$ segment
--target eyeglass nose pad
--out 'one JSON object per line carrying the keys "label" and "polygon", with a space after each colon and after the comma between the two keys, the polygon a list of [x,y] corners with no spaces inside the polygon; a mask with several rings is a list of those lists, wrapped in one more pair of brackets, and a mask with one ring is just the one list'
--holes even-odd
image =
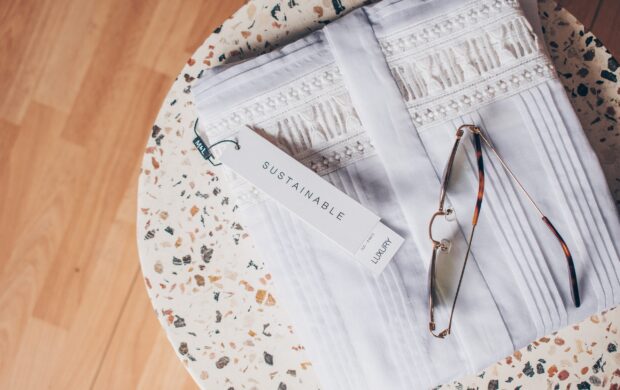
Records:
{"label": "eyeglass nose pad", "polygon": [[451,249],[452,244],[450,240],[446,239],[442,239],[440,243],[440,247],[439,248],[441,252],[445,253],[449,253]]}
{"label": "eyeglass nose pad", "polygon": [[451,222],[455,220],[456,218],[455,212],[454,208],[451,207],[446,209],[445,216],[446,221]]}

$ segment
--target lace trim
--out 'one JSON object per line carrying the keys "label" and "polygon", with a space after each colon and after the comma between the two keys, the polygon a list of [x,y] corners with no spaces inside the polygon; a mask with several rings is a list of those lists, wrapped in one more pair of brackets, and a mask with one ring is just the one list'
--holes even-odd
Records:
{"label": "lace trim", "polygon": [[490,78],[486,81],[469,86],[459,93],[454,93],[423,104],[409,104],[408,108],[411,116],[419,129],[430,125],[434,122],[450,120],[475,110],[480,107],[521,92],[543,81],[553,77],[553,66],[549,64],[543,65],[544,56],[534,58],[529,64],[520,66],[513,70]]}
{"label": "lace trim", "polygon": [[497,100],[507,97],[553,77],[552,67],[542,52],[535,34],[517,7],[516,1],[508,0],[478,1],[454,12],[390,35],[379,40],[395,80],[412,118],[419,130],[437,121],[450,120]]}
{"label": "lace trim", "polygon": [[[212,140],[216,140],[234,137],[240,126],[250,124],[278,147],[320,175],[324,175],[362,159],[375,154],[374,146],[363,129],[358,115],[353,106],[350,96],[346,90],[340,72],[335,64],[331,64],[301,77],[286,85],[265,93],[240,104],[203,124],[207,136]],[[236,189],[240,203],[254,202],[260,199],[257,192],[244,185],[244,181],[228,170],[225,176]]]}
{"label": "lace trim", "polygon": [[461,34],[465,31],[473,31],[472,27],[479,24],[483,26],[490,21],[498,20],[502,14],[509,14],[520,8],[517,0],[476,0],[451,13],[443,15],[409,26],[403,30],[392,33],[379,40],[388,61],[394,60],[400,55],[422,47],[433,47],[436,40]]}
{"label": "lace trim", "polygon": [[343,89],[342,75],[336,65],[332,63],[299,78],[286,85],[267,92],[235,106],[209,121],[207,128],[210,137],[217,137],[223,134],[229,133],[237,127],[249,123],[257,123],[284,114],[297,108],[306,105],[310,102],[331,94],[336,90]]}

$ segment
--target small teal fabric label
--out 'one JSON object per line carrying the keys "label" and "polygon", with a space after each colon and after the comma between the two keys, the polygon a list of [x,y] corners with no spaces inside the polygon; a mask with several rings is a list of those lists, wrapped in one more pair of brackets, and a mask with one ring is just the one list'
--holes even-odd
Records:
{"label": "small teal fabric label", "polygon": [[212,155],[211,154],[209,150],[209,149],[204,141],[201,137],[197,136],[198,137],[194,138],[193,143],[204,159],[209,160]]}

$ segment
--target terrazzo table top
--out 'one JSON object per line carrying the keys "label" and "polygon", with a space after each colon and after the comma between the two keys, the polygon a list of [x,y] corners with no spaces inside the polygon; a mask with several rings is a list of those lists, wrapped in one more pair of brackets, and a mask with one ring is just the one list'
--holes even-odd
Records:
{"label": "terrazzo table top", "polygon": [[[140,258],[146,287],[155,311],[176,353],[200,387],[211,389],[318,389],[319,384],[303,347],[280,304],[268,266],[256,255],[251,236],[237,220],[235,202],[226,183],[219,179],[220,168],[212,167],[193,149],[193,129],[197,116],[190,91],[193,84],[207,68],[259,54],[291,41],[364,4],[361,0],[251,0],[214,31],[188,61],[163,102],[145,150],[139,182],[137,228]],[[586,389],[598,387],[616,389],[620,388],[620,309],[611,309],[537,341],[479,373],[440,387],[445,388],[558,388]],[[604,46],[571,15],[550,0],[539,0],[539,6],[547,47],[590,141],[598,154],[616,203],[620,207],[620,133],[619,129],[620,107],[618,62],[607,52]]]}

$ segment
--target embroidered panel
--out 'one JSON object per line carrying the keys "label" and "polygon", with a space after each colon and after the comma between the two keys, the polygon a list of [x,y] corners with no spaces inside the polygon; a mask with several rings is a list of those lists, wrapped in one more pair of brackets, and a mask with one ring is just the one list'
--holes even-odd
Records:
{"label": "embroidered panel", "polygon": [[[266,138],[299,161],[319,174],[324,175],[359,160],[375,154],[374,146],[363,128],[357,113],[345,88],[340,72],[335,64],[330,64],[279,87],[241,103],[229,110],[201,125],[209,138],[215,140],[234,137],[240,126],[251,125]],[[252,190],[230,172],[228,178],[235,187],[245,188],[239,198],[242,203],[258,198],[258,193]]]}
{"label": "embroidered panel", "polygon": [[546,58],[535,34],[527,21],[518,9],[515,0],[491,0],[470,4],[422,24],[415,24],[405,29],[380,38],[380,43],[394,77],[412,118],[419,130],[441,120],[449,120],[472,111],[493,101],[513,95],[536,84],[553,77],[553,68]]}

